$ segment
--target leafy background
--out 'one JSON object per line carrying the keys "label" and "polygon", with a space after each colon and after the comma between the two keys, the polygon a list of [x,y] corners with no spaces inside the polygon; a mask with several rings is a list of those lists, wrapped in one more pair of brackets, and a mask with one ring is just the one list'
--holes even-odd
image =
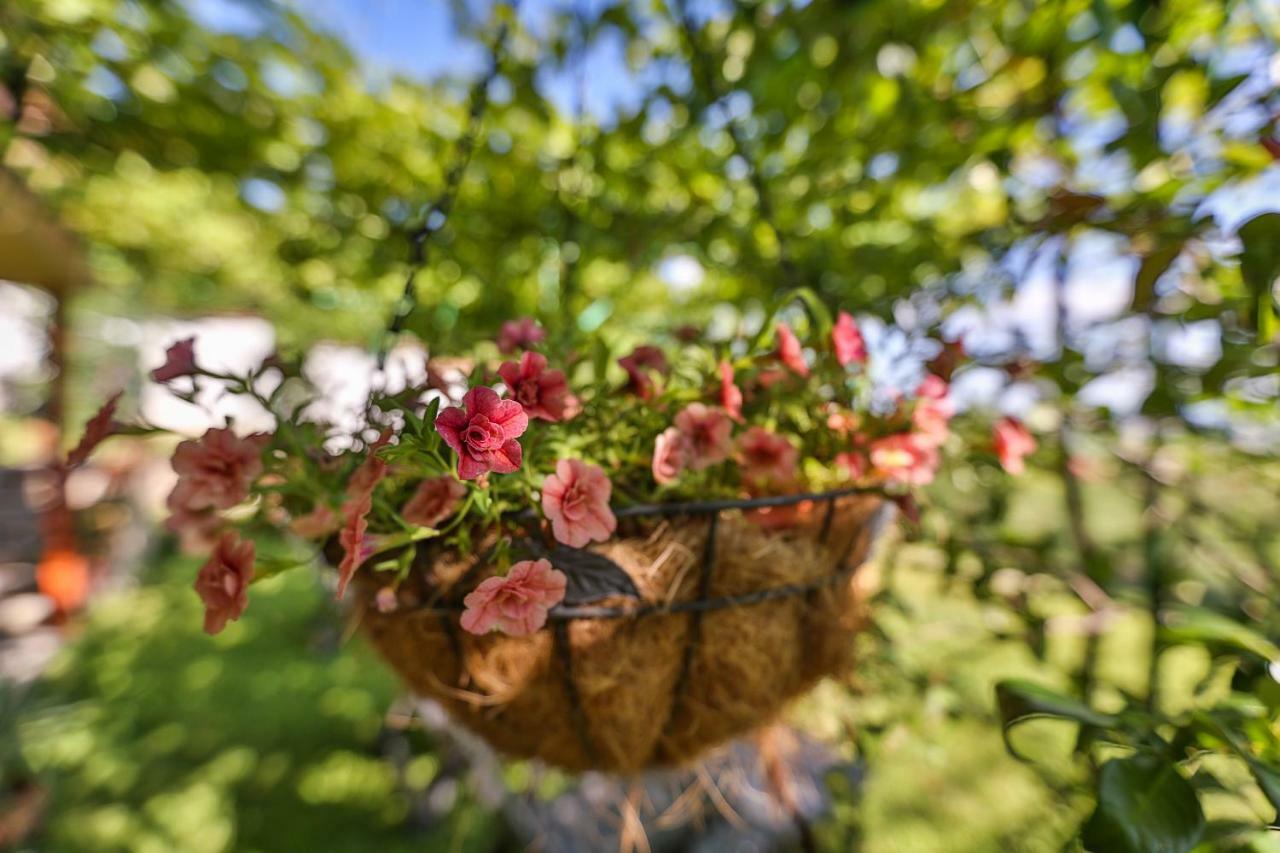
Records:
{"label": "leafy background", "polygon": [[[803,283],[832,305],[898,321],[914,334],[965,335],[976,407],[1024,414],[1042,441],[1029,475],[1011,484],[981,450],[952,463],[889,554],[862,665],[849,683],[825,687],[797,715],[867,764],[866,785],[843,794],[820,839],[831,848],[1173,850],[1265,847],[1280,793],[1277,684],[1277,290],[1280,214],[1275,214],[1280,10],[1267,0],[896,2],[593,3],[449,4],[459,41],[481,59],[471,73],[421,78],[377,72],[302,8],[257,1],[237,7],[254,26],[210,27],[196,4],[135,0],[12,0],[0,8],[0,77],[11,120],[0,124],[3,160],[84,239],[96,283],[70,300],[71,375],[82,409],[128,360],[109,334],[111,318],[255,313],[273,322],[286,349],[331,339],[376,347],[405,282],[408,228],[434,228],[406,329],[440,352],[490,336],[512,314],[537,314],[555,331],[602,329],[621,348],[671,321],[748,327],[784,288]],[[333,636],[336,619],[313,582],[274,582],[256,614],[213,645],[195,637],[188,563],[155,555],[136,586],[102,601],[47,678],[23,701],[17,755],[58,792],[42,838],[53,849],[282,849],[503,843],[464,792],[424,836],[406,827],[409,793],[435,774],[429,742],[401,777],[379,756],[378,733],[396,690],[355,644]],[[431,215],[465,139],[475,78],[487,79],[485,119],[447,220]],[[593,62],[611,56],[632,82],[619,103],[592,106]],[[960,429],[981,449],[982,412]],[[673,287],[672,263],[701,272]]]}

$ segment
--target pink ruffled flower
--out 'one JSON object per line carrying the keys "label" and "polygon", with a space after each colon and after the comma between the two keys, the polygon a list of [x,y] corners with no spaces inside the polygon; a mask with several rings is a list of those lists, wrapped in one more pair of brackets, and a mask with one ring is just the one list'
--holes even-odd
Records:
{"label": "pink ruffled flower", "polygon": [[81,440],[69,454],[65,463],[67,468],[75,467],[85,462],[99,444],[114,433],[117,427],[114,416],[123,391],[111,396],[86,424]]}
{"label": "pink ruffled flower", "polygon": [[339,534],[339,543],[343,550],[343,557],[339,565],[339,574],[336,597],[342,599],[353,574],[371,555],[365,543],[368,525],[367,516],[372,511],[373,495],[376,486],[386,475],[388,463],[377,456],[377,452],[384,444],[389,435],[385,433],[370,449],[369,454],[352,475],[347,485],[347,498],[342,507],[343,524]]}
{"label": "pink ruffled flower", "polygon": [[807,377],[810,372],[809,366],[805,360],[801,343],[790,327],[781,323],[776,326],[776,332],[778,340],[778,349],[777,354],[782,363],[794,373],[802,377]]}
{"label": "pink ruffled flower", "polygon": [[500,328],[497,343],[500,351],[505,354],[510,354],[523,349],[528,349],[544,340],[547,336],[545,331],[532,317],[522,317],[517,319],[504,322]]}
{"label": "pink ruffled flower", "polygon": [[165,355],[166,359],[164,364],[152,371],[150,375],[153,381],[160,383],[167,382],[177,378],[189,376],[197,372],[194,353],[194,338],[187,338],[178,341],[167,348]]}
{"label": "pink ruffled flower", "polygon": [[609,504],[612,486],[608,476],[600,467],[575,459],[564,459],[557,462],[556,473],[548,476],[543,485],[541,502],[544,515],[551,521],[553,534],[556,540],[571,547],[580,548],[592,541],[606,541],[615,531],[617,523]]}
{"label": "pink ruffled flower", "polygon": [[255,546],[252,541],[241,541],[236,534],[229,532],[222,536],[208,560],[198,572],[194,586],[205,606],[203,630],[212,635],[221,632],[229,621],[237,620],[248,605],[247,589],[254,575]]}
{"label": "pink ruffled flower", "polygon": [[921,399],[944,400],[949,397],[949,385],[945,379],[931,373],[926,375],[917,389],[916,396]]}
{"label": "pink ruffled flower", "polygon": [[310,511],[293,519],[289,525],[290,531],[296,535],[308,539],[321,539],[333,532],[339,524],[339,517],[326,503],[317,503]]}
{"label": "pink ruffled flower", "polygon": [[855,363],[862,364],[867,361],[868,353],[858,325],[852,315],[847,312],[841,311],[832,332],[833,346],[838,363],[844,367]]}
{"label": "pink ruffled flower", "polygon": [[644,399],[652,397],[655,390],[653,374],[665,375],[669,369],[668,363],[662,351],[655,346],[643,345],[634,349],[630,355],[620,358],[618,362],[628,374],[628,382],[627,389]]}
{"label": "pink ruffled flower", "polygon": [[728,459],[732,452],[732,422],[724,411],[698,403],[692,403],[676,415],[674,423],[684,438],[688,449],[687,466],[695,470],[700,470]]}
{"label": "pink ruffled flower", "polygon": [[465,610],[461,618],[462,629],[481,636],[495,629],[512,636],[528,636],[540,630],[546,624],[548,611],[564,599],[567,587],[567,576],[554,568],[547,559],[516,562],[505,577],[498,576],[487,578],[464,598]]}
{"label": "pink ruffled flower", "polygon": [[944,390],[941,396],[936,395],[936,390],[928,395],[919,395],[912,413],[912,423],[920,441],[925,442],[937,447],[945,443],[950,433],[950,422],[955,412],[954,406]]}
{"label": "pink ruffled flower", "polygon": [[1038,443],[1023,423],[1013,417],[1004,417],[994,426],[994,446],[1001,465],[1008,473],[1017,476],[1025,472],[1025,457],[1036,450]]}
{"label": "pink ruffled flower", "polygon": [[846,474],[852,480],[856,481],[862,479],[866,474],[869,468],[869,463],[865,453],[858,451],[850,451],[837,454],[834,461]]}
{"label": "pink ruffled flower", "polygon": [[526,431],[529,418],[521,404],[514,400],[503,400],[490,387],[474,387],[466,393],[461,408],[451,407],[440,412],[435,422],[436,430],[459,457],[458,474],[464,480],[475,479],[486,472],[509,473],[519,470],[522,460],[522,449],[517,439]]}
{"label": "pink ruffled flower", "polygon": [[263,470],[261,455],[271,437],[259,434],[240,438],[229,428],[209,429],[200,440],[187,440],[179,444],[172,459],[172,467],[178,475],[178,482],[170,497],[170,504],[191,511],[206,509],[227,509],[240,503],[248,497],[250,487]]}
{"label": "pink ruffled flower", "polygon": [[547,370],[547,359],[539,353],[525,351],[519,363],[505,363],[498,368],[498,372],[513,398],[522,406],[529,417],[552,422],[563,420],[571,401],[568,385],[564,373],[559,370]]}
{"label": "pink ruffled flower", "polygon": [[408,523],[431,528],[436,527],[439,523],[453,514],[466,493],[466,486],[451,476],[439,476],[423,480],[401,510],[401,515]]}
{"label": "pink ruffled flower", "polygon": [[165,523],[165,527],[178,536],[180,547],[184,553],[195,554],[206,554],[216,545],[224,523],[222,517],[213,509],[197,510],[193,511],[186,508],[171,494],[167,502],[170,514]]}
{"label": "pink ruffled flower", "polygon": [[874,441],[870,448],[870,462],[876,473],[885,478],[888,482],[902,485],[915,486],[925,485],[932,482],[940,461],[936,446],[919,438],[917,434],[896,434]]}
{"label": "pink ruffled flower", "polygon": [[734,420],[741,421],[742,417],[743,393],[734,382],[734,369],[729,361],[721,361],[718,366],[720,378],[720,403],[725,412]]}
{"label": "pink ruffled flower", "polygon": [[689,443],[681,431],[675,427],[669,427],[657,436],[652,459],[652,472],[656,482],[663,485],[674,482],[687,465],[690,455]]}
{"label": "pink ruffled flower", "polygon": [[744,483],[753,490],[784,487],[792,483],[796,477],[799,452],[789,440],[760,426],[752,426],[738,440],[738,452]]}

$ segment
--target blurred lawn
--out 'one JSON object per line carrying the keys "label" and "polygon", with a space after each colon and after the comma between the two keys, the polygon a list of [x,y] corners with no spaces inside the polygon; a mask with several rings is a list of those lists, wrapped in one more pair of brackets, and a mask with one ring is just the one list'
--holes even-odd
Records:
{"label": "blurred lawn", "polygon": [[[341,641],[339,613],[313,574],[302,571],[261,584],[246,618],[212,640],[199,632],[199,603],[189,588],[197,563],[173,557],[159,562],[143,586],[103,598],[29,701],[18,730],[23,756],[52,788],[51,810],[38,849],[76,851],[135,850],[488,850],[500,843],[501,825],[463,794],[444,822],[424,831],[408,820],[411,790],[427,786],[437,767],[428,739],[418,735],[419,754],[402,777],[380,756],[379,735],[386,710],[399,693],[393,680],[359,640]],[[1058,850],[1067,845],[1092,804],[1073,788],[1085,771],[1069,757],[1074,731],[1060,724],[1034,723],[1019,730],[1018,744],[1036,763],[1022,763],[1007,755],[993,711],[993,684],[1004,677],[1031,677],[1048,685],[1070,687],[1067,674],[1080,658],[1084,639],[1072,631],[1047,631],[1042,660],[1032,654],[1024,615],[990,597],[976,598],[978,559],[949,564],[938,545],[914,542],[892,545],[882,566],[884,590],[860,667],[849,684],[827,683],[796,710],[797,721],[866,759],[867,780],[860,792],[839,789],[836,817],[820,830],[827,849],[844,850],[856,843],[868,851]],[[1113,623],[1103,645],[1100,698],[1117,689],[1143,690],[1151,623],[1135,611]],[[1028,476],[994,536],[1007,544],[1041,540],[1057,527],[1060,499],[1049,476]],[[1095,536],[1117,556],[1135,542],[1140,517],[1133,496],[1110,484],[1088,490]],[[1044,565],[1009,566],[1028,595],[1027,610],[1047,618],[1083,613],[1082,605]],[[1188,647],[1170,656],[1162,672],[1172,702],[1208,671],[1209,661]]]}
{"label": "blurred lawn", "polygon": [[[100,600],[83,629],[41,683],[19,728],[23,755],[51,788],[51,811],[37,849],[74,851],[371,850],[486,850],[495,831],[464,801],[447,824],[425,834],[405,827],[408,801],[391,765],[379,758],[378,739],[385,710],[398,693],[393,679],[358,641],[339,648],[339,616],[314,577],[302,571],[257,586],[249,616],[212,640],[200,632],[200,606],[189,585],[197,564],[174,558],[159,566],[153,583]],[[428,754],[409,766],[407,782],[423,788],[434,774],[435,760]]]}

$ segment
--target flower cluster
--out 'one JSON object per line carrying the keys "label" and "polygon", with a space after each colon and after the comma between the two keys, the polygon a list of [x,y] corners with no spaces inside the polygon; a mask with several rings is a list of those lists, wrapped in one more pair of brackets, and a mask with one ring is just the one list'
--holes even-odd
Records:
{"label": "flower cluster", "polygon": [[[275,355],[246,377],[231,377],[200,368],[191,338],[173,344],[151,378],[162,384],[220,382],[228,392],[251,396],[278,417],[272,434],[242,434],[229,423],[178,444],[172,463],[177,481],[168,499],[169,525],[189,548],[209,554],[194,585],[206,607],[205,630],[217,633],[246,610],[250,582],[277,571],[281,557],[272,555],[272,570],[255,572],[255,543],[243,531],[283,529],[334,554],[340,597],[360,572],[370,574],[379,610],[399,607],[397,586],[413,569],[413,544],[430,538],[464,553],[476,550],[476,536],[497,541],[491,566],[498,571],[466,594],[462,627],[469,632],[523,635],[538,631],[572,585],[546,558],[522,559],[512,543],[535,523],[562,548],[579,549],[608,541],[618,528],[614,505],[702,498],[793,495],[838,488],[875,490],[896,498],[935,479],[956,413],[948,381],[955,365],[926,374],[917,387],[900,389],[890,410],[872,406],[871,354],[853,315],[841,311],[832,322],[812,317],[804,335],[787,322],[772,323],[758,346],[735,340],[711,347],[682,332],[669,348],[646,342],[611,363],[555,357],[571,350],[568,340],[552,346],[546,331],[529,317],[504,323],[495,341],[502,360],[428,361],[422,385],[369,397],[363,434],[348,437],[257,391],[267,373],[279,374],[275,388],[302,374],[299,367]],[[1036,442],[1024,425],[1008,417],[995,426],[991,447],[1001,466],[1017,474]],[[93,419],[67,464],[78,464],[117,427],[115,397]],[[794,525],[798,513],[776,509],[747,515],[769,530]],[[325,450],[342,437],[346,450]],[[466,387],[447,377],[460,373]]]}

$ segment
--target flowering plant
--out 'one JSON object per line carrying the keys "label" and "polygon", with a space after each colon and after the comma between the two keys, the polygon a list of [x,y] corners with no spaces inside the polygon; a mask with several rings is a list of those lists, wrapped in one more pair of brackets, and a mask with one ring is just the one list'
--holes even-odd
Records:
{"label": "flowering plant", "polygon": [[[463,553],[473,552],[478,535],[499,532],[492,560],[506,575],[487,579],[465,598],[464,630],[531,634],[565,595],[566,577],[546,560],[516,560],[502,534],[513,518],[535,518],[558,547],[578,549],[610,539],[617,526],[614,507],[640,503],[798,495],[848,487],[879,491],[899,501],[935,476],[954,412],[946,380],[929,372],[919,385],[874,404],[867,349],[854,316],[842,311],[834,321],[813,309],[804,341],[785,321],[764,327],[754,340],[640,346],[616,360],[598,343],[591,358],[552,344],[543,328],[528,317],[505,324],[496,340],[498,357],[426,362],[423,381],[370,394],[356,435],[343,435],[312,412],[315,394],[298,365],[276,356],[242,376],[202,368],[192,340],[175,342],[151,377],[192,402],[199,383],[217,381],[230,393],[251,397],[275,417],[273,432],[243,435],[228,424],[179,444],[172,460],[178,481],[168,499],[169,525],[188,545],[211,554],[194,584],[206,607],[205,629],[214,634],[246,610],[249,584],[305,560],[255,553],[254,538],[284,528],[302,541],[337,543],[339,597],[358,570],[375,572],[393,607],[395,588],[411,571],[413,543],[430,539]],[[1005,466],[1016,469],[1035,443],[1021,425],[1008,420],[996,433],[996,447]],[[114,398],[92,422],[68,464],[80,463],[98,442],[117,429]],[[804,504],[751,515],[774,530],[794,524]]]}

